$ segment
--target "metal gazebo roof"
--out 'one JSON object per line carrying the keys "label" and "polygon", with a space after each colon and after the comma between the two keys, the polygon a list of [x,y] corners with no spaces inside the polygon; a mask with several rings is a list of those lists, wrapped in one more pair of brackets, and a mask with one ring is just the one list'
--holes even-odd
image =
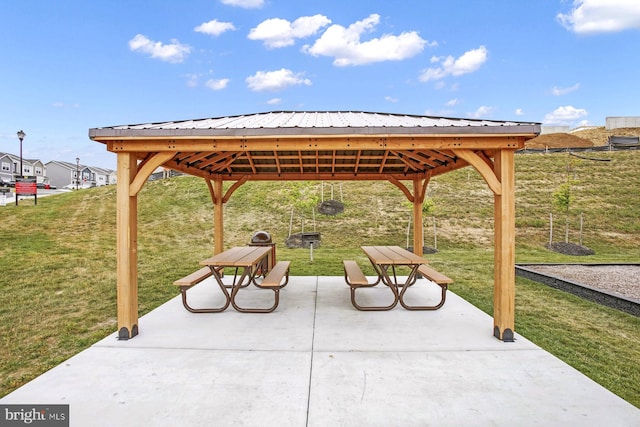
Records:
{"label": "metal gazebo roof", "polygon": [[104,127],[89,130],[91,139],[106,143],[110,151],[136,151],[138,160],[144,160],[150,151],[175,151],[175,155],[164,163],[165,167],[206,178],[218,174],[225,180],[236,180],[240,177],[265,180],[280,179],[363,179],[407,179],[428,173],[432,176],[468,165],[453,150],[472,146],[484,157],[491,157],[496,148],[522,148],[524,141],[537,135],[541,131],[538,123],[465,119],[395,114],[347,111],[278,111],[264,113],[189,120]]}

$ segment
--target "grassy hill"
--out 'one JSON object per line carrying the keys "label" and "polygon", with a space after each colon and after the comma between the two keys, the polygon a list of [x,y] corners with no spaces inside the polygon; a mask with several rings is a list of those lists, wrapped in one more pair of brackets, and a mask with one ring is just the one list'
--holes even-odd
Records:
{"label": "grassy hill", "polygon": [[[0,317],[3,327],[0,352],[0,396],[5,394],[115,330],[115,195],[116,187],[102,187],[39,199],[36,207],[29,199],[17,206],[0,207],[0,263],[1,279]],[[517,262],[640,262],[640,152],[597,152],[588,156],[610,161],[585,160],[565,154],[522,154],[516,156],[517,208]],[[411,210],[399,189],[386,182],[346,182],[333,184],[334,199],[343,200],[345,212],[332,217],[314,214],[300,202],[322,198],[322,183],[247,182],[236,191],[225,207],[226,246],[245,245],[256,230],[267,230],[277,244],[278,258],[292,260],[291,275],[342,275],[341,259],[366,261],[359,248],[362,243],[405,245]],[[640,372],[636,361],[640,352],[640,320],[633,316],[595,304],[533,282],[517,278],[516,330],[640,408]],[[140,314],[146,313],[177,294],[172,282],[197,268],[199,260],[213,254],[213,209],[205,182],[190,176],[146,183],[139,197],[139,264]],[[492,311],[493,261],[493,196],[480,176],[470,167],[432,179],[426,195],[434,202],[433,212],[425,217],[425,245],[434,246],[433,222],[436,226],[438,254],[428,255],[434,266],[456,280],[451,290],[491,315]],[[553,193],[570,178],[573,197],[569,212],[571,241],[578,242],[580,212],[584,219],[582,242],[597,254],[589,257],[574,257],[551,252],[544,248],[549,239],[549,214],[553,209]],[[283,242],[290,233],[303,230],[322,233],[322,246],[314,250],[312,262],[308,249],[287,249]],[[325,183],[324,199],[330,198],[330,187]],[[558,230],[555,240],[564,239],[564,231]]]}
{"label": "grassy hill", "polygon": [[557,148],[590,147],[607,145],[610,136],[636,136],[640,135],[640,128],[619,128],[611,130],[606,130],[604,127],[589,128],[579,129],[570,133],[557,133],[540,135],[526,142],[526,148]]}

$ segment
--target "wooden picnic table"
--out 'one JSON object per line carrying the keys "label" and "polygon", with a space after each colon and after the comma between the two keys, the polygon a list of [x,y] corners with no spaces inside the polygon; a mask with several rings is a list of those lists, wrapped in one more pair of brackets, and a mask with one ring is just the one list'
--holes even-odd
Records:
{"label": "wooden picnic table", "polygon": [[[236,311],[254,313],[261,313],[272,312],[277,307],[279,300],[279,289],[285,285],[279,286],[280,280],[268,282],[273,285],[267,286],[266,279],[261,283],[257,279],[259,275],[267,276],[270,269],[269,260],[272,248],[264,246],[245,246],[243,247],[235,247],[201,261],[200,264],[209,267],[217,283],[225,296],[226,302],[218,311],[224,311],[230,303]],[[273,305],[268,308],[248,308],[239,306],[235,299],[239,290],[250,285],[252,283],[261,288],[269,288],[275,292]],[[232,284],[228,285],[223,282],[223,272],[225,268],[233,268],[234,272]],[[287,281],[288,279],[288,263],[287,265]],[[231,292],[227,291],[230,287]]]}
{"label": "wooden picnic table", "polygon": [[[401,287],[413,285],[417,278],[417,273],[418,267],[422,264],[428,264],[428,260],[398,246],[362,246],[361,248],[371,262],[377,274],[384,284],[391,287]],[[404,283],[399,283],[396,271],[396,267],[408,267],[410,271]],[[388,275],[391,268],[392,276]]]}
{"label": "wooden picnic table", "polygon": [[[279,290],[288,284],[290,261],[282,261],[275,264],[272,269],[268,259],[272,249],[267,246],[247,246],[245,247],[235,247],[206,259],[199,263],[205,267],[185,277],[174,282],[174,284],[180,287],[184,307],[189,311],[195,313],[216,313],[224,311],[231,305],[238,311],[252,313],[265,313],[272,312],[279,304]],[[214,277],[225,298],[225,302],[222,306],[210,308],[192,308],[187,301],[187,291],[192,287],[210,276]],[[236,301],[236,295],[241,288],[246,287],[252,283],[259,288],[274,290],[274,302],[272,306],[267,308],[248,308],[239,306]],[[233,279],[231,284],[224,283],[223,276],[225,267],[234,269]]]}
{"label": "wooden picnic table", "polygon": [[[405,308],[409,310],[433,310],[441,307],[444,303],[447,286],[452,280],[429,267],[427,259],[417,255],[398,246],[362,246],[361,248],[367,256],[378,276],[375,282],[369,283],[357,265],[354,261],[344,261],[345,269],[345,279],[351,288],[351,300],[354,307],[360,310],[389,310],[395,307],[399,302]],[[415,284],[419,275],[424,275],[442,288],[442,295],[441,300],[437,305],[429,306],[415,306],[407,304],[404,300],[404,296],[408,288]],[[389,287],[394,295],[394,300],[389,306],[361,306],[356,301],[355,294],[357,289],[375,286],[380,282]],[[397,267],[406,267],[409,272],[404,281],[402,281],[396,271]]]}
{"label": "wooden picnic table", "polygon": [[[255,280],[257,273],[269,271],[270,267],[267,263],[271,248],[263,246],[244,246],[240,247],[234,247],[201,261],[200,264],[210,267],[216,277],[222,277],[221,271],[225,268],[235,268],[234,280],[231,288],[235,287],[237,280],[240,287],[245,287]],[[238,271],[242,268],[242,274],[238,280]]]}

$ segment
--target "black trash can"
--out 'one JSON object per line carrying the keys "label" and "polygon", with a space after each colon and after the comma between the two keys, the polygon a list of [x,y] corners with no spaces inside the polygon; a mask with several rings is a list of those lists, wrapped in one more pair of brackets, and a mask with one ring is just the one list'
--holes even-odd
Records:
{"label": "black trash can", "polygon": [[253,235],[249,244],[249,246],[271,246],[271,251],[268,257],[268,261],[269,269],[273,268],[276,263],[276,245],[273,241],[269,233],[265,231],[256,231]]}

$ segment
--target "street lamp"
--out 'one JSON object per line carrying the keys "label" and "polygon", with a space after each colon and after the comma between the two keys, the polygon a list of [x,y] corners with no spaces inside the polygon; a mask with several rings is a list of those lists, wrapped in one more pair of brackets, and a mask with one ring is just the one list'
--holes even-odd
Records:
{"label": "street lamp", "polygon": [[80,161],[79,157],[76,157],[77,168],[76,169],[76,190],[78,190],[79,186],[79,161]]}
{"label": "street lamp", "polygon": [[23,174],[23,165],[22,148],[22,144],[23,140],[26,135],[23,131],[24,130],[21,130],[17,132],[17,135],[19,139],[20,143],[20,170],[18,175],[22,176]]}

